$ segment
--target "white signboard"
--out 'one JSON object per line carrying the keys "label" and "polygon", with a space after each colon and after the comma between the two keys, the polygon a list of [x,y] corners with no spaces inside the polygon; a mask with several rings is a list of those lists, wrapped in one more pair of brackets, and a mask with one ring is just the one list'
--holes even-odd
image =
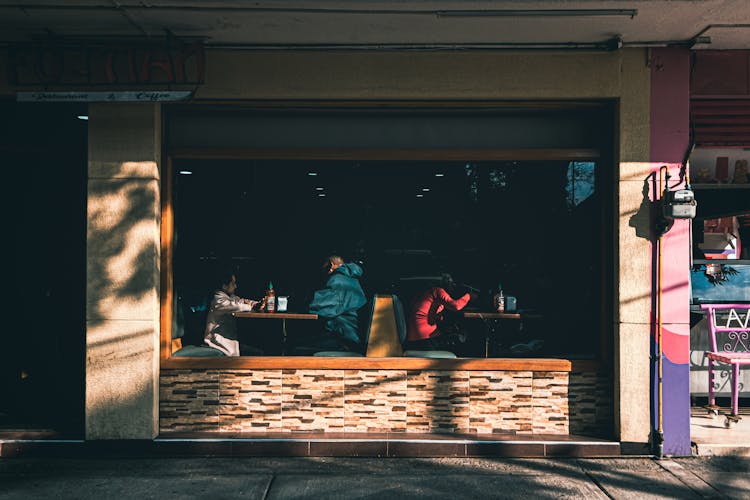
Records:
{"label": "white signboard", "polygon": [[17,102],[169,102],[186,100],[192,97],[193,91],[174,91],[170,90],[164,91],[145,90],[143,91],[27,91],[17,92]]}

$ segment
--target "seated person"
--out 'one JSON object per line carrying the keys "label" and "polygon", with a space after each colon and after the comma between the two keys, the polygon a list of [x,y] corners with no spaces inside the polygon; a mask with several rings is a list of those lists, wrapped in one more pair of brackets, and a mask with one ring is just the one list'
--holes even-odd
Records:
{"label": "seated person", "polygon": [[316,346],[322,350],[337,350],[355,352],[361,352],[362,348],[359,332],[357,311],[366,303],[366,298],[358,280],[363,274],[363,268],[358,263],[345,263],[339,255],[332,255],[325,260],[324,267],[328,277],[325,287],[315,292],[309,308],[310,312],[316,314],[325,320],[324,332],[321,338],[316,342]]}
{"label": "seated person", "polygon": [[450,274],[442,274],[441,286],[435,286],[417,295],[411,305],[410,313],[407,322],[407,341],[405,347],[410,350],[438,350],[443,349],[460,340],[458,333],[453,333],[456,329],[455,325],[451,325],[445,321],[445,312],[450,311],[461,311],[475,297],[467,292],[456,300],[450,295],[455,292],[455,283]]}
{"label": "seated person", "polygon": [[208,309],[204,338],[204,342],[209,346],[222,352],[228,356],[240,356],[240,350],[236,322],[236,318],[231,314],[236,312],[249,311],[256,309],[262,309],[265,299],[258,301],[242,298],[235,295],[238,284],[236,277],[233,271],[221,276],[221,288],[214,292]]}

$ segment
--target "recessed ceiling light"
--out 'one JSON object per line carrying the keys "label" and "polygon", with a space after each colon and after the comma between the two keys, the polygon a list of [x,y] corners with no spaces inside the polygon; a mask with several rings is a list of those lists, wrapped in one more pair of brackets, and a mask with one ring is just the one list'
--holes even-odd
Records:
{"label": "recessed ceiling light", "polygon": [[418,198],[422,198],[425,196],[422,194],[417,194],[416,197]]}
{"label": "recessed ceiling light", "polygon": [[435,173],[435,175],[434,173],[435,177],[444,177],[445,174],[443,173]]}
{"label": "recessed ceiling light", "polygon": [[318,197],[324,197],[327,195],[324,193],[320,193],[319,192]]}
{"label": "recessed ceiling light", "polygon": [[180,169],[179,174],[184,175],[192,175],[193,173],[192,171],[186,170],[181,170]]}
{"label": "recessed ceiling light", "polygon": [[324,187],[316,187],[315,189],[318,191],[323,191],[324,189]]}
{"label": "recessed ceiling light", "polygon": [[88,121],[87,120],[89,119],[88,115],[79,115],[76,117],[80,120]]}
{"label": "recessed ceiling light", "polygon": [[430,188],[422,188],[422,191],[425,192],[429,192],[430,190]]}
{"label": "recessed ceiling light", "polygon": [[308,172],[307,175],[310,176],[316,176],[319,174],[316,172]]}

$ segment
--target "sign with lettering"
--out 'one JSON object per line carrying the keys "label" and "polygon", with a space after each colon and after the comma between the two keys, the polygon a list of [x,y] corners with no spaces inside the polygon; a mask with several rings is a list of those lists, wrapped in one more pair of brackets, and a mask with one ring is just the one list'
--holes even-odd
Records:
{"label": "sign with lettering", "polygon": [[16,86],[71,86],[86,88],[99,86],[112,87],[156,85],[198,85],[204,83],[205,69],[205,56],[202,42],[185,44],[171,40],[161,45],[120,45],[105,43],[82,44],[60,43],[12,45],[8,52],[8,72],[10,83]]}
{"label": "sign with lettering", "polygon": [[149,90],[145,91],[25,91],[17,92],[16,100],[19,102],[170,102],[188,100],[192,95],[193,91],[156,91]]}

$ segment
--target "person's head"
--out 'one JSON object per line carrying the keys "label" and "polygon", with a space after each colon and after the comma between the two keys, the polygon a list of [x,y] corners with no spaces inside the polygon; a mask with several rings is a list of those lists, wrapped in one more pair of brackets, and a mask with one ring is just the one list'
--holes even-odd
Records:
{"label": "person's head", "polygon": [[238,283],[236,276],[233,270],[224,271],[219,277],[221,284],[221,289],[229,295],[233,295],[237,289]]}
{"label": "person's head", "polygon": [[453,290],[455,287],[455,283],[451,275],[447,273],[443,273],[442,275],[441,273],[441,287],[447,291],[449,292]]}
{"label": "person's head", "polygon": [[323,267],[327,274],[333,273],[337,268],[341,267],[344,263],[343,258],[337,255],[330,255],[326,260]]}

